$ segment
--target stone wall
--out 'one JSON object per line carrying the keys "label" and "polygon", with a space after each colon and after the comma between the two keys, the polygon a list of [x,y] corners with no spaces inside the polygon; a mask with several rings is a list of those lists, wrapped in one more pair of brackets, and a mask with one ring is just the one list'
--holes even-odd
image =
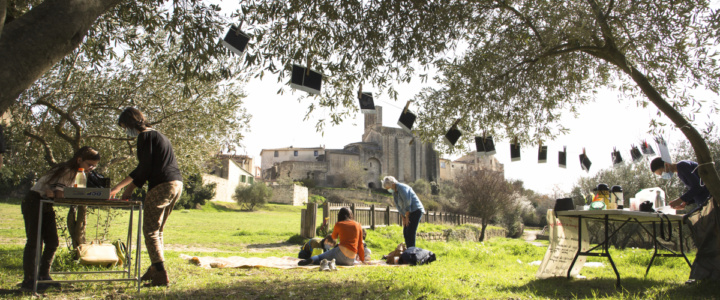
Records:
{"label": "stone wall", "polygon": [[278,178],[291,178],[294,180],[301,180],[307,178],[312,178],[316,180],[316,182],[321,183],[326,180],[327,166],[326,162],[314,162],[292,161],[284,161],[277,165]]}
{"label": "stone wall", "polygon": [[277,203],[288,204],[295,206],[301,206],[308,202],[308,188],[297,185],[286,185],[284,186],[272,186],[273,191],[273,195],[269,202]]}
{"label": "stone wall", "polygon": [[[467,227],[456,229],[448,229],[441,232],[417,233],[418,238],[428,241],[480,241],[480,228],[471,227],[473,228]],[[494,228],[488,227],[485,232],[485,240],[489,240],[490,238],[501,237],[506,237],[507,233],[507,230],[502,228]]]}
{"label": "stone wall", "polygon": [[347,200],[351,200],[371,202],[375,202],[379,203],[386,204],[392,203],[392,197],[385,196],[377,194],[371,193],[370,190],[359,190],[337,189],[326,189],[316,188],[309,191],[314,195],[319,195],[324,197],[327,199],[332,196],[337,196],[343,198]]}

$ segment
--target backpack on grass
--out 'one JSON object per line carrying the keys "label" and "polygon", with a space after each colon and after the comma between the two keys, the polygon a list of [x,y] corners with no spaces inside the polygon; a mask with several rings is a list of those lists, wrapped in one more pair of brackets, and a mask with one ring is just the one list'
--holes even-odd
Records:
{"label": "backpack on grass", "polygon": [[423,249],[415,247],[409,247],[403,252],[401,256],[401,260],[406,264],[415,265],[421,265],[435,261],[436,261],[436,257],[434,253],[428,250]]}

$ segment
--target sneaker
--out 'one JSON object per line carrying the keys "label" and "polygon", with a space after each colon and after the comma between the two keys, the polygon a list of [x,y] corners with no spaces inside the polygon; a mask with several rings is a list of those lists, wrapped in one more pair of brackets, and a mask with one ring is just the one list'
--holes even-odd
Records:
{"label": "sneaker", "polygon": [[329,267],[330,271],[337,271],[336,263],[335,259],[331,259],[333,260],[329,262]]}
{"label": "sneaker", "polygon": [[305,259],[298,262],[299,267],[300,266],[305,266],[309,265],[313,263],[313,260],[311,259]]}
{"label": "sneaker", "polygon": [[320,266],[319,271],[330,271],[329,262],[325,259],[324,259],[320,262]]}

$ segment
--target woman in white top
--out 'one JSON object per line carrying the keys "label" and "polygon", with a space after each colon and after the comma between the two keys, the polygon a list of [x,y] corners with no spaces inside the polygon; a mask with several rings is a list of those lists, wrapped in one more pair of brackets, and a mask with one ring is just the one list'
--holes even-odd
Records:
{"label": "woman in white top", "polygon": [[[86,173],[92,171],[99,162],[100,158],[99,152],[90,147],[86,146],[77,150],[71,159],[55,166],[42,176],[30,190],[24,199],[21,206],[27,239],[23,256],[24,279],[21,286],[22,290],[32,290],[34,283],[35,254],[38,247],[44,247],[40,261],[38,280],[51,280],[49,273],[59,241],[56,226],[55,213],[51,204],[43,207],[43,221],[40,233],[41,243],[37,244],[39,208],[41,199],[51,199],[64,198],[64,187],[71,187],[74,183],[74,179],[79,168],[83,168]],[[38,285],[39,290],[50,286],[59,286],[58,282],[47,285]]]}

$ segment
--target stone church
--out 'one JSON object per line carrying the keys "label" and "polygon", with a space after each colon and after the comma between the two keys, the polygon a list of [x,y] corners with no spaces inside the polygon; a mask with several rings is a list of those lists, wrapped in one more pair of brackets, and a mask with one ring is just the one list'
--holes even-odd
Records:
{"label": "stone church", "polygon": [[[361,165],[364,171],[365,186],[369,188],[381,188],[381,182],[382,176],[395,176],[400,182],[411,183],[419,179],[430,181],[437,181],[439,177],[439,170],[440,162],[438,154],[434,149],[433,143],[422,142],[419,138],[400,128],[382,126],[382,107],[376,105],[376,114],[365,114],[364,125],[364,131],[361,142],[348,144],[342,149],[324,149],[324,154],[314,156],[307,156],[307,159],[277,162],[270,167],[262,170],[264,179],[273,180],[290,177],[294,180],[301,180],[307,178],[312,178],[321,186],[340,186],[346,167],[351,161]],[[279,153],[274,149],[268,149],[261,153]],[[298,151],[293,151],[299,158]],[[261,154],[263,160],[265,164],[265,157]]]}

